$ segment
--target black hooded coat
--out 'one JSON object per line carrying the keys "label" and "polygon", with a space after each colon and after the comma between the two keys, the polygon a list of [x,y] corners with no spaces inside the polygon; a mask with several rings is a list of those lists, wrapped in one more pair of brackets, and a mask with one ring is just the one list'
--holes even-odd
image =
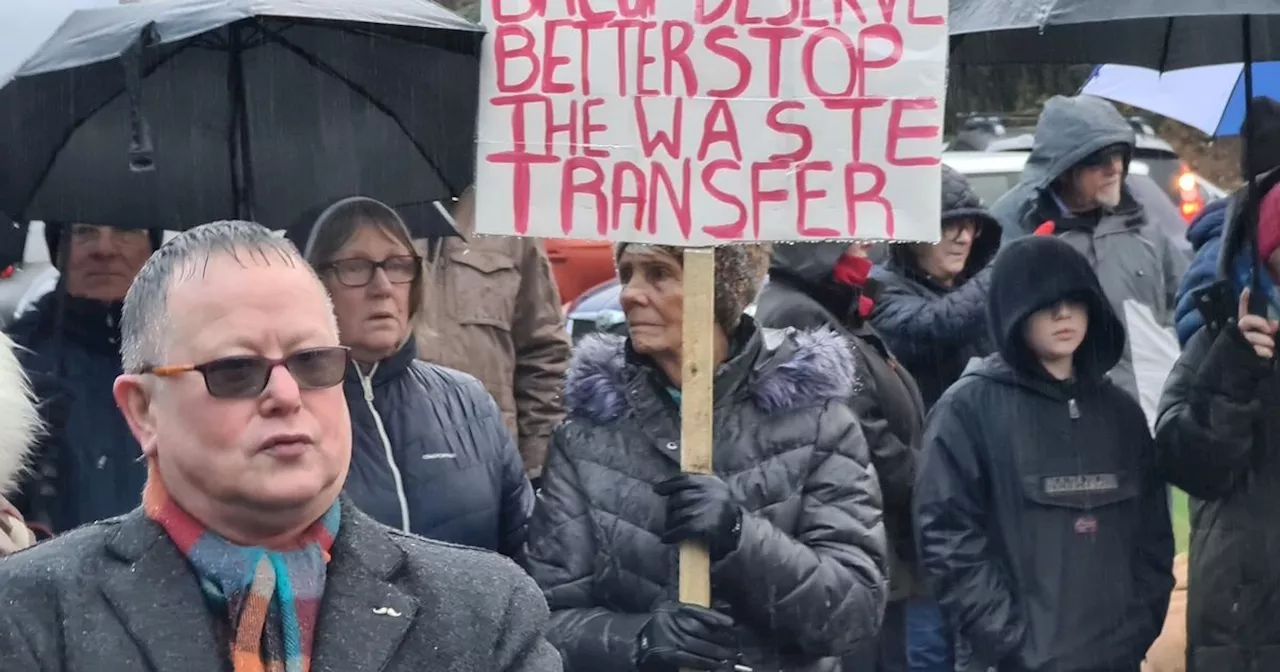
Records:
{"label": "black hooded coat", "polygon": [[[1191,523],[1186,632],[1188,672],[1280,669],[1280,576],[1280,516],[1280,418],[1276,400],[1280,399],[1280,371],[1275,360],[1261,360],[1236,327],[1234,294],[1249,277],[1249,265],[1256,256],[1248,239],[1255,221],[1241,203],[1232,202],[1222,237],[1220,273],[1236,281],[1220,306],[1215,303],[1203,326],[1191,337],[1169,376],[1160,405],[1156,434],[1160,460],[1168,481],[1189,494]],[[1280,188],[1280,169],[1261,179],[1261,193]]]}
{"label": "black hooded coat", "polygon": [[[928,421],[915,498],[915,521],[923,570],[947,616],[972,647],[977,658],[1003,672],[1136,672],[1147,650],[1161,631],[1171,591],[1173,544],[1167,492],[1155,466],[1153,443],[1139,403],[1105,377],[1124,350],[1124,331],[1085,258],[1054,238],[1029,237],[1010,244],[995,265],[989,304],[990,324],[1000,350],[974,366],[939,400]],[[1054,380],[1032,354],[1022,336],[1026,320],[1038,310],[1070,296],[1088,305],[1089,328],[1075,355],[1075,380]]]}

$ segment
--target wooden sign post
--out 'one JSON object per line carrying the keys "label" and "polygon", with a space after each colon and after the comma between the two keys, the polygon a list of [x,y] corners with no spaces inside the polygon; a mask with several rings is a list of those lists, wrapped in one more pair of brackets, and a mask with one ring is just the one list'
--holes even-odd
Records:
{"label": "wooden sign post", "polygon": [[[681,468],[685,473],[712,473],[713,442],[713,386],[716,369],[714,319],[715,269],[714,248],[684,248],[683,283],[684,300],[681,402]],[[710,559],[706,545],[686,541],[680,548],[679,577],[679,597],[681,602],[706,607],[710,607]]]}

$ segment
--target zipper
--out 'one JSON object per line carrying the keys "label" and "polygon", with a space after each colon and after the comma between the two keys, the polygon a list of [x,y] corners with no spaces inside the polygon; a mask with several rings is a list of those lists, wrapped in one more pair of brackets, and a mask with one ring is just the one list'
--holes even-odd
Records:
{"label": "zipper", "polygon": [[410,533],[410,521],[409,510],[401,472],[395,461],[390,440],[381,417],[374,404],[374,395],[372,383],[372,378],[379,364],[375,364],[367,376],[361,373],[357,364],[357,372],[360,378],[366,404],[373,417],[378,434],[383,445],[385,456],[393,477],[402,520],[402,531]]}
{"label": "zipper", "polygon": [[1068,406],[1069,418],[1072,420],[1078,420],[1081,416],[1077,402],[1075,398],[1068,399]]}

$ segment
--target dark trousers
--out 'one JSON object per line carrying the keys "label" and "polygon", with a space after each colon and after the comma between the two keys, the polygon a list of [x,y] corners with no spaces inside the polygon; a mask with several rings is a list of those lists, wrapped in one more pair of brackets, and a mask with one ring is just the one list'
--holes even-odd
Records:
{"label": "dark trousers", "polygon": [[855,652],[842,658],[842,672],[908,672],[907,659],[906,624],[906,600],[888,603],[879,635],[874,641],[867,642]]}
{"label": "dark trousers", "polygon": [[906,631],[908,664],[911,672],[952,672],[963,667],[957,666],[953,654],[953,640],[940,608],[936,601],[928,597],[915,597],[906,602]]}

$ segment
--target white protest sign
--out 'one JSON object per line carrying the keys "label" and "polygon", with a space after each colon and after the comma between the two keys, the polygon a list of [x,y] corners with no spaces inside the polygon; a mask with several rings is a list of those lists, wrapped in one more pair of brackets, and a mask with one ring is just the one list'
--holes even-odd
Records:
{"label": "white protest sign", "polygon": [[478,232],[492,234],[620,240],[694,246],[763,240],[865,239],[938,240],[940,163],[947,49],[946,0],[485,0],[485,38],[478,133]]}

